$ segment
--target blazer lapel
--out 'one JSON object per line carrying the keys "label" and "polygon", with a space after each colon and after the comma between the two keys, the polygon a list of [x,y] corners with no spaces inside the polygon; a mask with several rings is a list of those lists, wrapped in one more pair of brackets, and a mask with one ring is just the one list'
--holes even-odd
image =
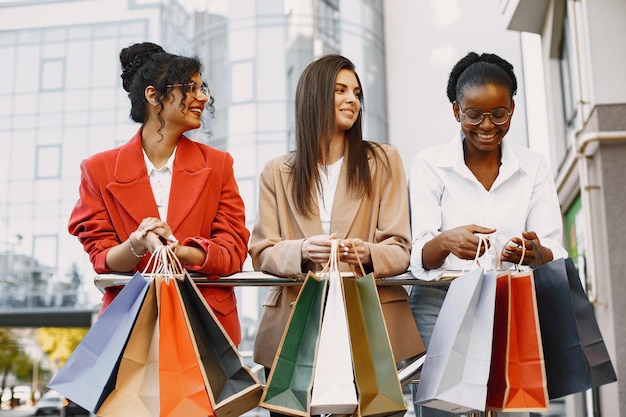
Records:
{"label": "blazer lapel", "polygon": [[[212,169],[207,166],[206,158],[194,143],[183,135],[178,142],[174,164],[174,168],[170,193],[167,221],[173,232],[175,232],[187,215],[196,204],[206,205],[208,203],[199,201],[205,187],[212,188],[211,180],[213,176],[211,175]],[[219,198],[219,190],[216,190],[216,198]]]}
{"label": "blazer lapel", "polygon": [[284,189],[289,206],[294,208],[292,214],[296,221],[304,237],[308,237],[323,234],[318,208],[317,199],[314,199],[313,204],[313,212],[308,215],[304,215],[295,210],[296,205],[292,195],[291,170],[286,162],[280,166],[280,173],[283,189]]}
{"label": "blazer lapel", "polygon": [[134,137],[126,144],[121,146],[115,164],[113,175],[115,181],[108,184],[107,189],[119,203],[120,210],[126,211],[127,215],[134,219],[139,224],[145,217],[158,217],[158,210],[148,177],[141,145],[141,128]]}

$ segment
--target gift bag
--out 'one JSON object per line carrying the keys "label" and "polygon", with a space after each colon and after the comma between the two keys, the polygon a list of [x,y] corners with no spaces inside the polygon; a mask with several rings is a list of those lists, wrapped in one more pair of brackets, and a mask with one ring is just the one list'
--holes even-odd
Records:
{"label": "gift bag", "polygon": [[[402,416],[408,411],[402,395],[402,389],[398,378],[394,359],[373,274],[369,273],[360,277],[341,277],[344,288],[344,300],[347,313],[355,380],[358,394],[358,416]],[[364,273],[362,265],[360,272]]]}
{"label": "gift bag", "polygon": [[282,338],[259,405],[273,412],[297,416],[309,416],[315,357],[321,325],[322,316],[328,281],[319,279],[314,273],[309,272],[298,295]]}
{"label": "gift bag", "polygon": [[230,338],[188,274],[185,273],[182,280],[175,280],[181,304],[183,305],[188,327],[192,335],[198,358],[214,412],[217,417],[239,416],[258,406],[262,391],[262,385],[243,361],[242,357]]}
{"label": "gift bag", "polygon": [[489,376],[487,396],[487,408],[502,411],[546,411],[548,407],[548,395],[542,344],[539,324],[534,281],[532,271],[524,272],[512,272],[508,271],[497,275],[496,296],[491,368]]}
{"label": "gift bag", "polygon": [[478,267],[471,270],[452,281],[443,303],[434,328],[417,389],[414,403],[454,413],[464,413],[485,409],[487,389],[491,358],[491,343],[493,332],[496,280],[496,271],[484,272],[483,268]]}
{"label": "gift bag", "polygon": [[113,301],[97,320],[76,348],[65,364],[48,384],[50,388],[55,390],[84,408],[92,412],[96,411],[107,396],[114,388],[119,361],[142,304],[149,284],[140,273],[136,273]]}
{"label": "gift bag", "polygon": [[536,291],[538,311],[543,348],[549,398],[557,398],[570,394],[584,391],[591,388],[591,384],[587,364],[579,336],[566,267],[564,259],[558,259],[545,263],[533,270]]}
{"label": "gift bag", "polygon": [[[479,256],[482,245],[486,246],[488,241],[479,235],[481,240],[471,269],[451,282],[434,327],[414,400],[417,404],[454,413],[464,413],[485,409],[487,389],[491,358],[491,342],[493,333],[496,281],[496,271],[485,272],[479,265]],[[485,264],[489,264],[491,260],[487,255]],[[488,246],[495,250],[494,245]]]}
{"label": "gift bag", "polygon": [[617,377],[600,330],[591,304],[584,290],[576,268],[571,258],[569,258],[564,261],[576,319],[576,323],[587,366],[591,387],[596,387],[616,381]]}
{"label": "gift bag", "polygon": [[333,239],[327,276],[329,281],[316,358],[311,403],[311,414],[315,415],[326,414],[352,414],[356,409],[358,402],[353,372],[352,357],[346,311],[344,306],[342,285],[338,265],[337,240]]}
{"label": "gift bag", "polygon": [[164,269],[156,272],[154,278],[159,309],[159,396],[160,416],[165,417],[198,417],[215,416],[210,399],[191,331],[187,324],[185,313],[178,294],[178,288],[175,281],[182,278],[181,271],[175,269],[175,265],[168,261],[172,259],[165,246],[160,252],[163,258]]}
{"label": "gift bag", "polygon": [[158,324],[158,314],[155,283],[151,282],[146,293],[144,302],[138,314],[136,323],[130,335],[119,364],[119,368],[114,390],[107,397],[97,411],[98,417],[117,417],[125,415],[131,415],[137,417],[159,417],[159,381],[158,366],[159,356],[158,347],[159,341]]}

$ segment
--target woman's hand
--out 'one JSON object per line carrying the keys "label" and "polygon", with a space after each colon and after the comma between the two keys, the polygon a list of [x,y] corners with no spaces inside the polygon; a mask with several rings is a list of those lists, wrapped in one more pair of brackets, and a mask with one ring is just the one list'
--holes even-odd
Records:
{"label": "woman's hand", "polygon": [[[534,231],[523,231],[522,234],[523,241],[518,237],[513,238],[507,246],[503,249],[501,261],[506,262],[510,262],[518,265],[523,254],[522,264],[537,267],[553,259],[552,251],[548,248],[542,246],[539,239]],[[524,250],[522,246],[526,247],[524,252]]]}
{"label": "woman's hand", "polygon": [[169,243],[177,243],[177,241],[173,235],[170,226],[165,222],[157,218],[150,217],[143,219],[136,231],[131,235],[133,246],[135,249],[135,241],[139,244],[141,248],[153,253],[158,247],[159,247]]}
{"label": "woman's hand", "polygon": [[331,250],[331,240],[335,238],[336,234],[330,235],[318,235],[307,238],[303,241],[301,251],[303,261],[310,261],[319,264],[324,264],[328,262]]}
{"label": "woman's hand", "polygon": [[340,260],[343,262],[354,265],[359,265],[359,259],[361,264],[366,265],[371,265],[371,253],[368,245],[362,240],[358,238],[353,239],[344,239],[339,242],[339,252]]}
{"label": "woman's hand", "polygon": [[[425,269],[435,269],[440,267],[444,262],[447,256],[451,253],[460,259],[469,260],[475,259],[480,240],[478,234],[483,234],[488,235],[497,231],[493,228],[488,228],[472,224],[470,225],[461,226],[442,232],[436,236],[425,244],[422,251],[422,262]],[[479,256],[485,252],[485,247],[481,245]]]}

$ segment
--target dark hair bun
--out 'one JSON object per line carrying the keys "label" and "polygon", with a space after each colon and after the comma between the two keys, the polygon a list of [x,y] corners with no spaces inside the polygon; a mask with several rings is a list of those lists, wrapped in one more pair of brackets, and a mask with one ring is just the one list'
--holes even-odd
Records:
{"label": "dark hair bun", "polygon": [[130,91],[130,86],[133,78],[139,69],[147,62],[151,59],[154,54],[165,52],[161,46],[150,42],[144,42],[142,43],[138,43],[125,48],[120,52],[120,59],[122,70],[121,77],[123,81],[123,87],[126,91]]}

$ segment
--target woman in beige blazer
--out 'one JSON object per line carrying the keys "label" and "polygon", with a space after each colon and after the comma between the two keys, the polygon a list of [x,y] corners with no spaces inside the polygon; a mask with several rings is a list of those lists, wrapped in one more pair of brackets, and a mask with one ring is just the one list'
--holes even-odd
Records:
{"label": "woman in beige blazer", "polygon": [[[359,267],[352,245],[356,247],[360,259],[367,271],[373,271],[377,279],[404,273],[408,269],[411,246],[408,195],[405,172],[398,152],[391,145],[362,141],[362,105],[363,97],[360,81],[351,62],[340,55],[327,55],[313,62],[303,72],[296,90],[296,151],[267,162],[260,176],[259,207],[249,247],[254,269],[281,276],[304,278],[309,270],[320,270],[328,260],[332,237],[340,240],[340,268],[350,271],[350,264]],[[379,286],[379,292],[396,362],[401,361],[424,352],[424,348],[408,305],[408,296],[403,286]],[[254,361],[270,369],[300,286],[273,287],[267,296],[254,345]]]}

